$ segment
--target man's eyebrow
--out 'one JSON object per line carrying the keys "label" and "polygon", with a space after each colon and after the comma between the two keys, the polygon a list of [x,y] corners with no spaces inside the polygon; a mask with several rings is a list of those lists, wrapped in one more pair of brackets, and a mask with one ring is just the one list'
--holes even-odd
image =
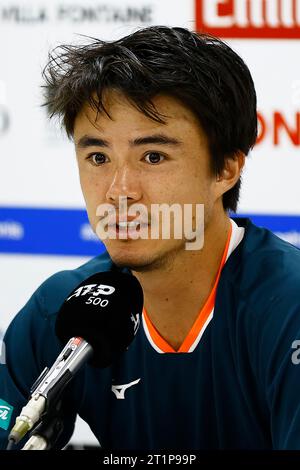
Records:
{"label": "man's eyebrow", "polygon": [[[168,136],[164,134],[154,134],[149,136],[139,137],[133,140],[129,141],[130,146],[135,146],[151,144],[166,145],[179,145],[183,142],[176,138]],[[76,147],[83,149],[93,146],[100,147],[111,147],[108,141],[102,138],[85,135],[79,139],[76,143]]]}
{"label": "man's eyebrow", "polygon": [[84,135],[75,143],[76,147],[83,149],[94,146],[101,147],[108,147],[110,146],[108,142],[104,139],[87,135]]}
{"label": "man's eyebrow", "polygon": [[130,145],[132,146],[141,145],[151,144],[166,145],[179,145],[183,143],[178,139],[173,137],[170,137],[164,134],[154,134],[149,136],[141,137],[137,138],[132,141],[130,141]]}

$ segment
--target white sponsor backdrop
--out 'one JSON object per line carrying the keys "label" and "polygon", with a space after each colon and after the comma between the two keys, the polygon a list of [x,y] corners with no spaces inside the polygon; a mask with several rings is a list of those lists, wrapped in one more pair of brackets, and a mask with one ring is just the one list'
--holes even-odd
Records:
{"label": "white sponsor backdrop", "polygon": [[[142,26],[158,24],[195,28],[195,0],[136,0],[78,1],[0,0],[0,206],[11,206],[57,208],[83,208],[84,204],[80,189],[73,147],[61,133],[55,123],[49,124],[41,105],[41,71],[46,62],[48,50],[61,43],[82,42],[81,34],[107,39],[118,38]],[[258,108],[263,120],[264,135],[248,159],[244,177],[240,211],[261,214],[289,214],[300,215],[300,186],[298,182],[300,171],[300,70],[299,65],[300,39],[227,39],[228,43],[243,57],[252,72],[258,95]],[[8,323],[42,281],[56,271],[75,267],[86,261],[87,257],[23,255],[0,253],[0,330],[4,331]],[[74,439],[83,442],[92,442],[84,427],[80,427]]]}

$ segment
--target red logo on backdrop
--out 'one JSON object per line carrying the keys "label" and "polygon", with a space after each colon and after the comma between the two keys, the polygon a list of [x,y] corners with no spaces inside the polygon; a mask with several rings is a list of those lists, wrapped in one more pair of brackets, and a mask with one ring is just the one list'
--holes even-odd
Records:
{"label": "red logo on backdrop", "polygon": [[196,0],[196,29],[199,31],[205,31],[215,36],[226,38],[300,38],[300,0]]}
{"label": "red logo on backdrop", "polygon": [[269,140],[273,146],[278,146],[290,144],[296,147],[300,146],[300,112],[297,112],[288,116],[278,110],[271,112],[271,115],[265,115],[258,111],[258,137],[255,145],[257,145],[265,141]]}

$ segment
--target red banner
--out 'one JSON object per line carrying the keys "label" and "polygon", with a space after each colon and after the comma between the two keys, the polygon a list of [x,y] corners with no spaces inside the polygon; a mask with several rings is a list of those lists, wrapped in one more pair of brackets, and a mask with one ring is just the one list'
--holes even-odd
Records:
{"label": "red banner", "polygon": [[195,0],[196,4],[196,29],[199,31],[204,31],[216,36],[226,38],[261,38],[300,39],[300,0]]}

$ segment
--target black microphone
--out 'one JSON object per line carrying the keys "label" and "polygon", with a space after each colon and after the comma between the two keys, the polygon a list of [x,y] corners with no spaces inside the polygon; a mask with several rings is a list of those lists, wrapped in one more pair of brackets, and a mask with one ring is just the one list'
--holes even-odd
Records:
{"label": "black microphone", "polygon": [[128,348],[138,330],[143,306],[143,293],[142,288],[137,278],[130,274],[109,271],[96,274],[85,280],[70,293],[64,302],[59,312],[56,320],[55,331],[62,344],[66,345],[49,371],[47,367],[31,388],[31,398],[22,411],[10,433],[9,440],[17,444],[25,435],[45,414],[50,412],[57,402],[66,386],[81,367],[88,362],[95,367],[106,367],[113,363],[118,356]]}

